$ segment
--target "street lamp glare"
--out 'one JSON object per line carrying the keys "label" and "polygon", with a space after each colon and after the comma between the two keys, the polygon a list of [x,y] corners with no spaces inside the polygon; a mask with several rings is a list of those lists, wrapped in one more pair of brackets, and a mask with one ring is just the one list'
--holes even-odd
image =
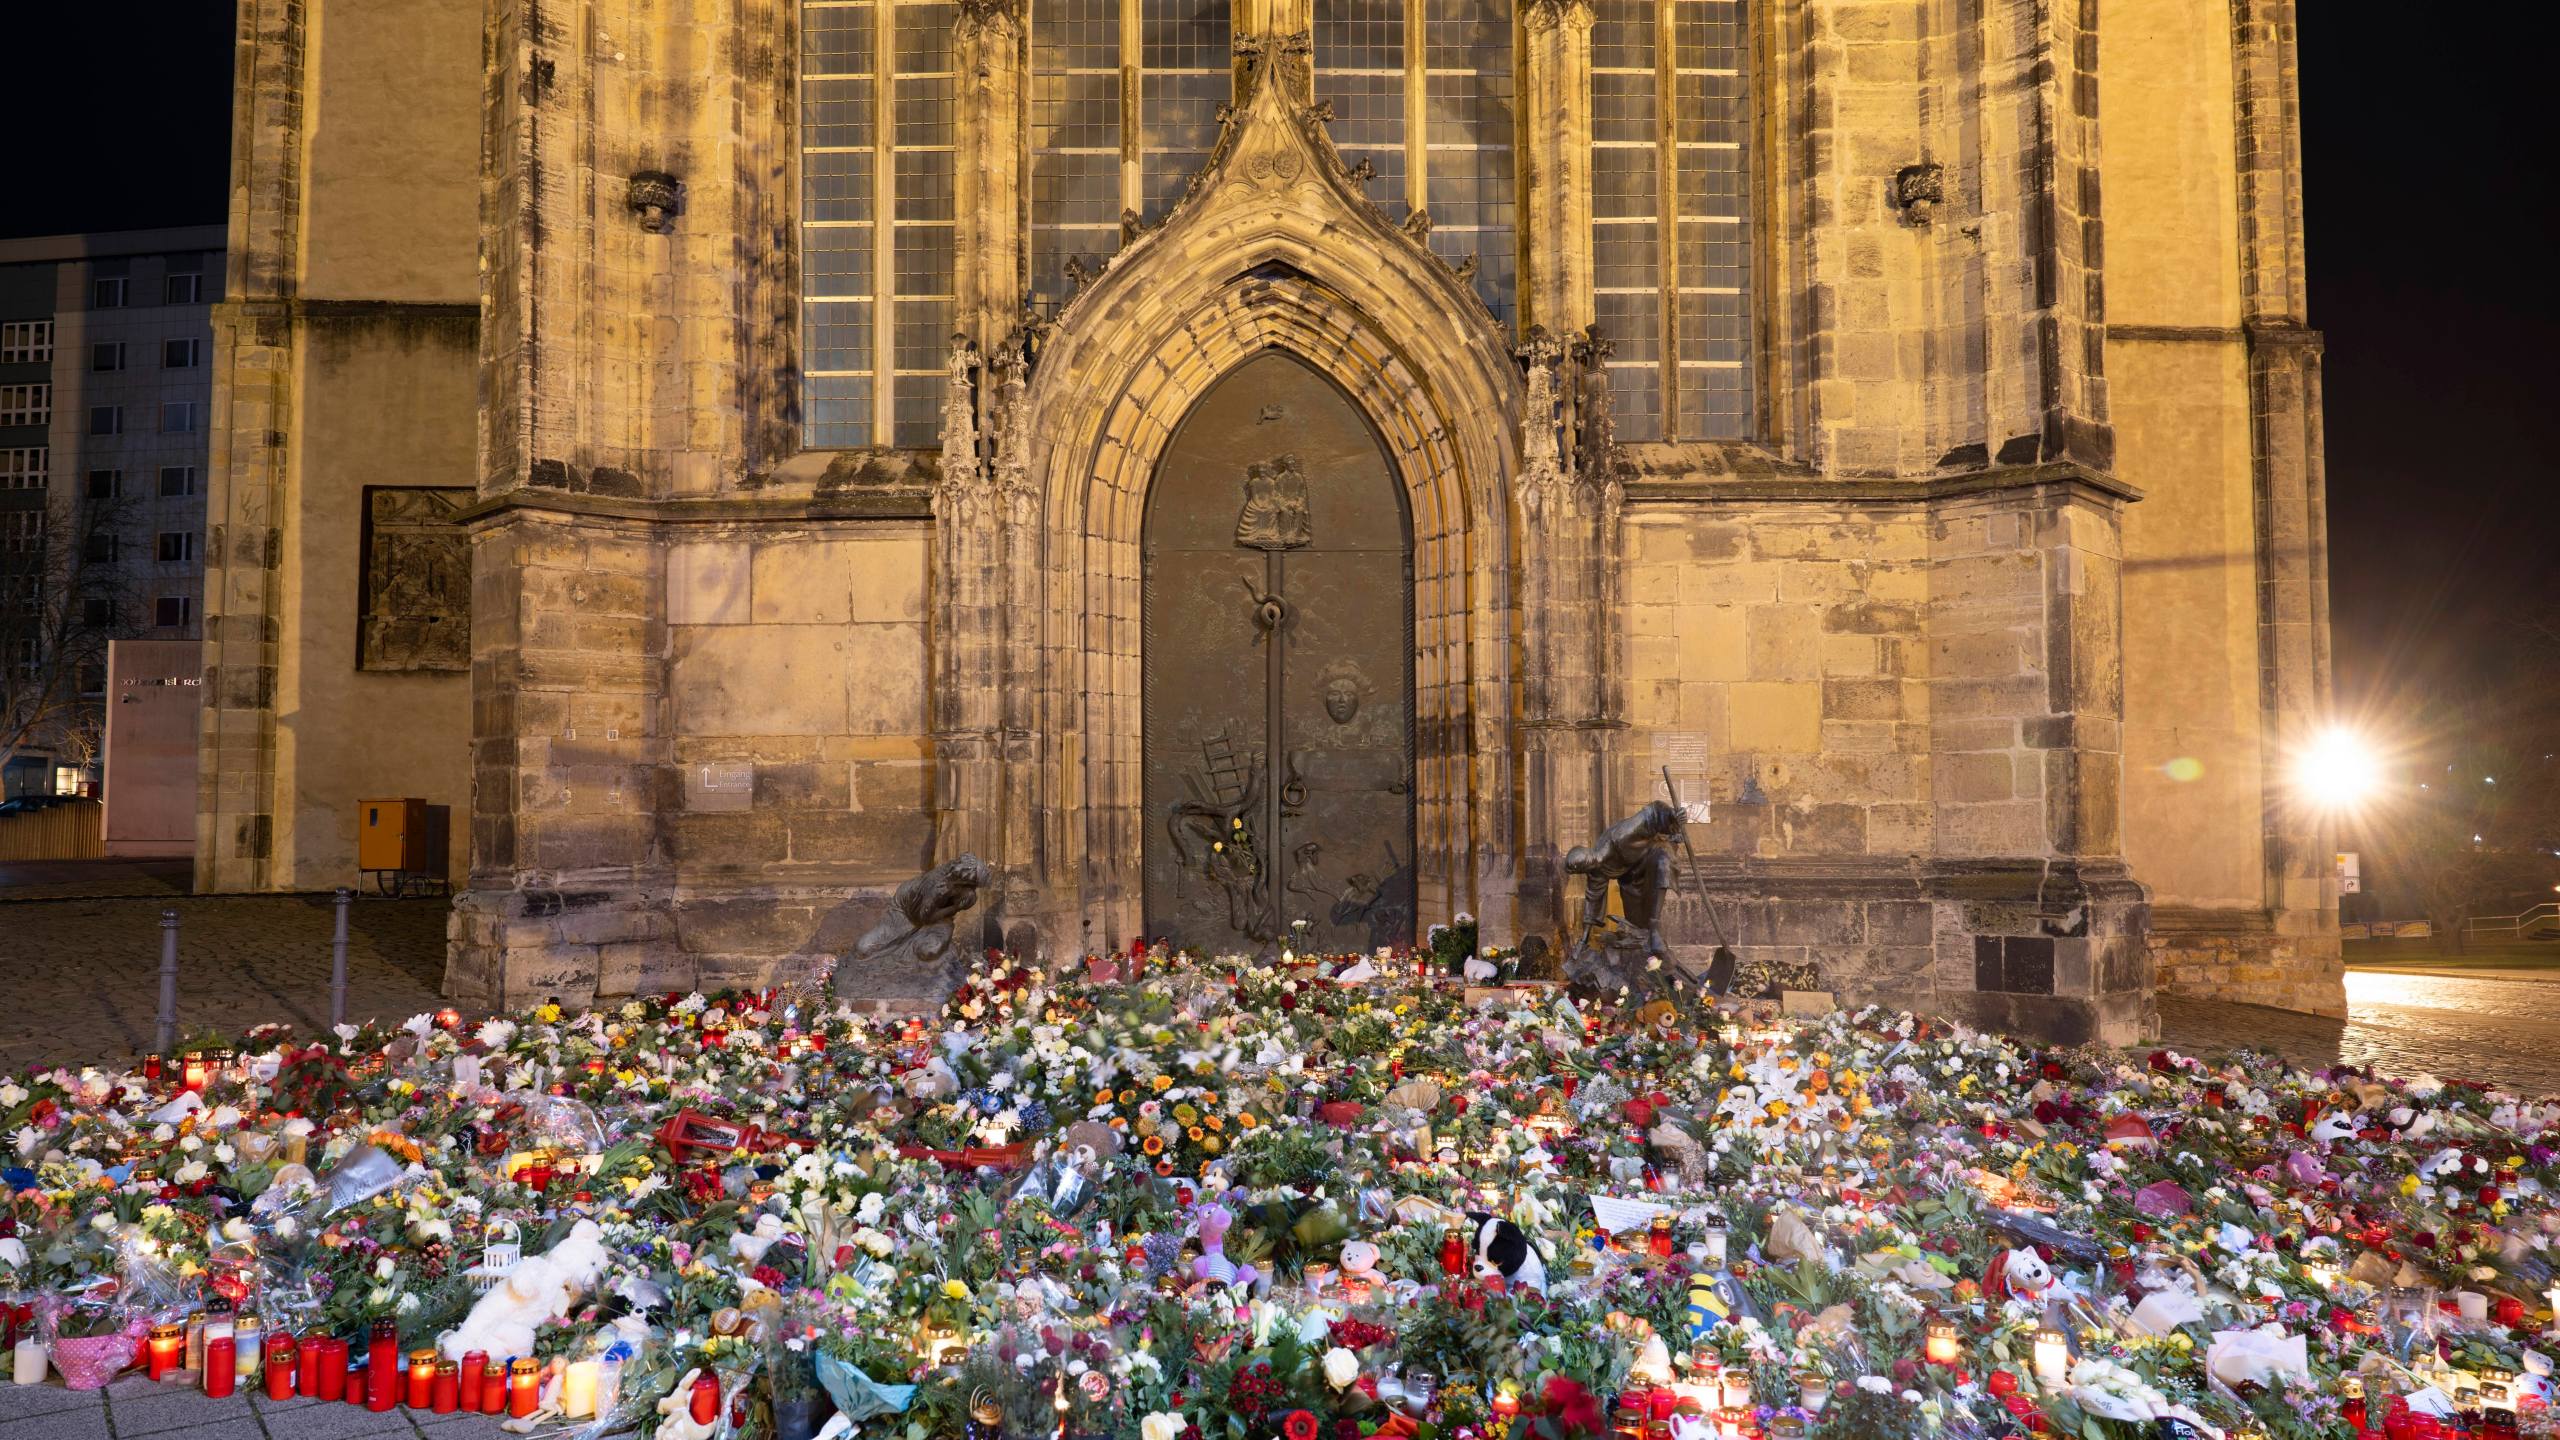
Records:
{"label": "street lamp glare", "polygon": [[2298,753],[2294,768],[2295,787],[2308,801],[2327,811],[2350,811],[2371,797],[2380,786],[2380,766],[2372,748],[2359,734],[2340,726],[2323,731]]}

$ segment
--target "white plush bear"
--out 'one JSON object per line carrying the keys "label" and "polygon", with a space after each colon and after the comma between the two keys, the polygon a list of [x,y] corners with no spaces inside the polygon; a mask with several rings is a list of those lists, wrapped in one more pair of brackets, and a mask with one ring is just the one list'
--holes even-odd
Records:
{"label": "white plush bear", "polygon": [[749,1268],[762,1264],[766,1253],[789,1233],[783,1220],[777,1215],[768,1212],[758,1216],[751,1230],[736,1232],[730,1238],[730,1248]]}
{"label": "white plush bear", "polygon": [[534,1353],[535,1333],[541,1326],[564,1318],[579,1295],[594,1287],[606,1270],[609,1259],[598,1224],[582,1218],[552,1250],[519,1260],[493,1290],[480,1298],[462,1324],[442,1339],[444,1355],[456,1360],[473,1351],[502,1356],[529,1356]]}

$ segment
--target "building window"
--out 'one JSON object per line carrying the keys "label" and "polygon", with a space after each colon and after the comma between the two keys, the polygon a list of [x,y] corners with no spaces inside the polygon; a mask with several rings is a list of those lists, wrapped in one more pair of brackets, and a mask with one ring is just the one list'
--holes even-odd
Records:
{"label": "building window", "polygon": [[51,418],[51,387],[49,383],[0,385],[0,425],[47,425]]}
{"label": "building window", "polygon": [[128,280],[122,276],[104,276],[93,278],[91,308],[96,309],[121,308],[127,304]]}
{"label": "building window", "polygon": [[1135,147],[1141,186],[1136,208],[1151,222],[1161,222],[1182,195],[1191,179],[1204,167],[1218,132],[1217,112],[1232,96],[1231,5],[1224,0],[1139,0],[1140,133]]}
{"label": "building window", "polygon": [[97,532],[87,536],[84,545],[84,562],[94,564],[112,564],[116,560],[118,549],[117,538],[113,533]]}
{"label": "building window", "polygon": [[166,629],[183,628],[193,624],[193,597],[181,596],[159,596],[155,602],[154,623],[156,627]]}
{"label": "building window", "polygon": [[1071,257],[1091,271],[1118,248],[1123,203],[1121,66],[1124,38],[1119,0],[1052,0],[1032,10],[1031,49],[1030,294],[1036,306],[1053,313],[1071,293],[1065,265]]}
{"label": "building window", "polygon": [[197,492],[198,471],[195,466],[163,466],[159,472],[159,495],[164,498],[194,496]]}
{"label": "building window", "polygon": [[822,449],[870,444],[929,445],[937,438],[952,304],[954,98],[950,48],[957,6],[946,0],[803,0],[803,228],[804,442]]}
{"label": "building window", "polygon": [[1594,312],[1616,350],[1610,364],[1618,434],[1631,441],[1741,438],[1749,429],[1747,206],[1744,142],[1748,127],[1741,0],[1599,0],[1592,39]]}
{"label": "building window", "polygon": [[203,277],[201,273],[170,273],[164,277],[163,303],[172,305],[201,303]]}
{"label": "building window", "polygon": [[87,498],[93,500],[110,500],[118,498],[121,492],[121,471],[117,469],[104,468],[87,471],[85,493]]}
{"label": "building window", "polygon": [[84,627],[94,631],[112,628],[115,622],[113,600],[102,596],[89,596],[82,599],[81,622]]}
{"label": "building window", "polygon": [[190,563],[196,558],[198,536],[192,531],[161,532],[158,537],[158,558],[161,563]]}
{"label": "building window", "polygon": [[1433,250],[1456,265],[1471,254],[1477,259],[1476,290],[1506,331],[1514,324],[1517,305],[1515,94],[1512,55],[1513,10],[1510,0],[1426,0],[1424,16],[1424,134],[1408,141],[1421,150]]}
{"label": "building window", "polygon": [[1229,5],[1222,0],[1142,0],[1131,10],[1112,0],[1056,0],[1053,6],[1034,7],[1032,37],[1030,298],[1036,309],[1053,314],[1073,291],[1065,269],[1071,257],[1093,270],[1119,248],[1122,212],[1161,222],[1205,163],[1217,132],[1216,111],[1232,97]]}
{"label": "building window", "polygon": [[49,447],[10,447],[0,449],[0,489],[44,490],[49,486]]}
{"label": "building window", "polygon": [[197,417],[197,405],[191,401],[163,402],[160,409],[159,429],[161,433],[190,433],[196,429]]}
{"label": "building window", "polygon": [[27,363],[48,362],[52,357],[54,337],[54,321],[38,320],[0,322],[0,363]]}
{"label": "building window", "polygon": [[201,338],[188,337],[164,340],[163,369],[184,369],[200,367],[203,363],[203,342]]}
{"label": "building window", "polygon": [[91,372],[117,372],[126,369],[126,346],[124,342],[100,342],[92,345]]}
{"label": "building window", "polygon": [[1375,172],[1364,188],[1368,197],[1392,218],[1401,219],[1412,207],[1407,198],[1406,108],[1406,0],[1341,0],[1316,12],[1313,29],[1316,98],[1332,105],[1335,118],[1329,132],[1346,161],[1355,165],[1366,158]]}
{"label": "building window", "polygon": [[88,433],[94,436],[109,436],[121,434],[123,430],[123,406],[93,406],[90,411]]}
{"label": "building window", "polygon": [[0,512],[0,551],[31,552],[40,549],[44,530],[45,513],[40,509]]}

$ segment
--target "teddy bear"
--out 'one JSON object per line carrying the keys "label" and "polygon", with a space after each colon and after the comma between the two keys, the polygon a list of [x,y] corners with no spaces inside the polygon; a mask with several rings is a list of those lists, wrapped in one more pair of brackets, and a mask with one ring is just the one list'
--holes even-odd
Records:
{"label": "teddy bear", "polygon": [[594,1220],[580,1219],[553,1249],[518,1261],[491,1291],[480,1298],[459,1327],[445,1335],[441,1345],[446,1356],[457,1361],[467,1353],[522,1356],[535,1354],[535,1334],[541,1326],[564,1318],[578,1297],[595,1286],[610,1263],[600,1228]]}

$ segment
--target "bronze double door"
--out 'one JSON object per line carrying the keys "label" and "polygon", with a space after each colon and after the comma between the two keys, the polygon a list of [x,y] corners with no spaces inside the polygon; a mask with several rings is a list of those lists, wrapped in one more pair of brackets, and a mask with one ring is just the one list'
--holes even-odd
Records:
{"label": "bronze double door", "polygon": [[1324,377],[1296,359],[1268,352],[1221,379],[1180,424],[1149,494],[1144,525],[1143,663],[1146,934],[1216,954],[1288,945],[1333,952],[1412,942],[1415,910],[1411,523],[1382,441],[1360,411]]}

